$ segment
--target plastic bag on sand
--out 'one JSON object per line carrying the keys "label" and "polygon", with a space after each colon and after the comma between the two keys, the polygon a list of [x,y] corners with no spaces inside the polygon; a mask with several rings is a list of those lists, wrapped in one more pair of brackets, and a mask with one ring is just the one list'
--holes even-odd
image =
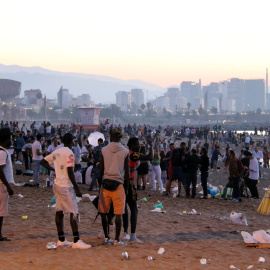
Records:
{"label": "plastic bag on sand", "polygon": [[89,198],[90,201],[92,201],[97,197],[95,196],[91,196],[88,194],[83,194],[82,197],[85,198]]}
{"label": "plastic bag on sand", "polygon": [[161,202],[160,204],[154,205],[154,208],[159,208],[164,209],[163,205],[162,204]]}
{"label": "plastic bag on sand", "polygon": [[251,236],[248,232],[242,231],[241,234],[243,238],[245,243],[248,244],[250,244],[257,243],[257,242],[252,235]]}
{"label": "plastic bag on sand", "polygon": [[268,234],[263,230],[257,230],[259,231],[254,231],[253,234],[254,239],[258,242],[261,243],[270,244],[270,235]]}
{"label": "plastic bag on sand", "polygon": [[234,224],[242,225],[246,225],[247,226],[248,224],[246,219],[242,213],[237,213],[234,211],[230,214],[230,218]]}

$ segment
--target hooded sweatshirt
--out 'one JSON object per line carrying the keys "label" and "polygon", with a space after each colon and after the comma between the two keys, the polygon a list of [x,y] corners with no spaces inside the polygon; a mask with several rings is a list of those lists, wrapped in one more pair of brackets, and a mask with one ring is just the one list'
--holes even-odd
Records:
{"label": "hooded sweatshirt", "polygon": [[124,177],[125,173],[124,166],[125,160],[129,153],[129,150],[126,148],[120,143],[114,142],[109,143],[107,146],[102,148],[102,153],[104,161],[104,174],[103,179],[107,179],[114,180],[118,181],[124,184]]}

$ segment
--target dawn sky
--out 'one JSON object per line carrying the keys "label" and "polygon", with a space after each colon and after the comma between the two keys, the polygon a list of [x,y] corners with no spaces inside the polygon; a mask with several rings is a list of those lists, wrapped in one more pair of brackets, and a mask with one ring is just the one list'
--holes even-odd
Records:
{"label": "dawn sky", "polygon": [[83,0],[71,1],[53,0],[43,1],[25,0],[2,1],[0,21],[1,38],[0,63],[7,65],[38,66],[52,70],[93,74],[110,76],[122,79],[139,79],[162,86],[178,85],[183,80],[198,81],[201,77],[203,86],[213,81],[217,82],[228,78],[237,77],[244,79],[265,78],[265,68],[270,67],[270,17],[269,0],[255,1],[229,0],[225,1],[213,0],[196,0],[192,1],[172,0],[139,0],[135,1],[121,0],[109,0],[99,1]]}

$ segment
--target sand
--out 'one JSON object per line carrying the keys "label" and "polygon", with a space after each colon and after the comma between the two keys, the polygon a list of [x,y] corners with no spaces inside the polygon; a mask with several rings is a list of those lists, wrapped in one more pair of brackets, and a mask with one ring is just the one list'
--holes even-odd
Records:
{"label": "sand", "polygon": [[[100,216],[93,225],[97,211],[87,197],[78,203],[81,216],[81,222],[79,226],[81,239],[94,247],[87,250],[76,250],[69,247],[60,247],[55,250],[47,250],[45,245],[49,242],[57,242],[56,226],[54,221],[55,209],[51,207],[50,200],[53,195],[52,188],[14,187],[15,193],[10,199],[9,206],[9,216],[4,219],[3,234],[13,240],[9,242],[0,242],[0,269],[144,269],[230,269],[230,264],[240,269],[246,269],[250,265],[254,265],[253,269],[270,269],[270,261],[269,250],[263,249],[249,248],[245,246],[240,231],[244,230],[250,233],[256,230],[265,229],[270,229],[269,217],[256,213],[261,200],[245,199],[240,203],[236,203],[222,199],[186,199],[182,190],[182,198],[162,197],[159,192],[143,191],[138,191],[138,202],[139,210],[137,235],[144,242],[140,244],[129,244],[125,247],[102,246],[102,240],[96,238],[101,229],[101,223]],[[232,211],[244,213],[248,222],[248,226],[235,225],[229,220],[221,220],[220,217],[228,217]],[[210,173],[209,182],[214,185],[226,185],[228,176],[222,171]],[[262,189],[270,185],[269,169],[263,169],[265,179],[261,180],[258,186],[261,199],[265,191]],[[158,200],[163,204],[166,213],[152,213],[151,211]],[[65,229],[67,240],[72,241],[71,230],[68,217],[65,217]],[[28,182],[34,177],[24,176],[15,176],[15,182],[22,183]],[[176,213],[184,211],[191,211],[193,208],[202,215],[176,215]],[[81,185],[82,194],[97,195],[97,192],[88,192],[86,185]],[[121,254],[125,251],[129,253],[130,260],[123,260]],[[267,261],[262,265],[257,264],[259,257],[264,257]],[[200,264],[200,258],[207,258],[209,263],[205,265]],[[161,246],[166,251],[162,256],[156,253]],[[45,175],[40,175],[40,183],[45,185]],[[152,256],[155,261],[149,261],[147,256]],[[17,194],[22,194],[24,198],[18,198]],[[21,218],[27,214],[27,221]],[[14,169],[23,167],[17,164]],[[147,197],[147,202],[140,200]],[[202,189],[198,186],[198,192]]]}

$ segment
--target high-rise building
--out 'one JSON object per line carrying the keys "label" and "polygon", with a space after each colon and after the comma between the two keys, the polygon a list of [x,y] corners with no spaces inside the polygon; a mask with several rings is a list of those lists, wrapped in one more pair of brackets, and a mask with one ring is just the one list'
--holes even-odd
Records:
{"label": "high-rise building", "polygon": [[72,100],[72,95],[69,94],[69,90],[67,89],[63,89],[62,86],[61,87],[57,94],[57,100],[58,106],[62,107],[60,108],[65,108],[69,107],[70,104]]}
{"label": "high-rise building", "polygon": [[126,91],[118,91],[116,94],[116,105],[126,110],[126,109],[131,108],[131,93]]}
{"label": "high-rise building", "polygon": [[187,100],[187,102],[191,103],[193,109],[198,109],[202,104],[203,106],[203,102],[201,90],[201,80],[199,80],[199,83],[188,81],[183,81],[181,84],[181,89],[180,94],[181,96],[186,98]]}
{"label": "high-rise building", "polygon": [[131,102],[133,102],[137,105],[142,106],[140,105],[144,104],[144,93],[142,89],[132,89],[131,92]]}
{"label": "high-rise building", "polygon": [[24,98],[33,99],[37,99],[40,94],[42,98],[42,93],[40,89],[32,89],[30,90],[25,90],[24,93]]}
{"label": "high-rise building", "polygon": [[245,80],[245,97],[246,111],[254,111],[260,108],[263,112],[265,109],[266,102],[265,83],[263,79],[255,79],[253,80]]}
{"label": "high-rise building", "polygon": [[241,79],[237,78],[231,78],[228,84],[227,93],[227,98],[232,99],[234,99],[236,103],[236,111],[238,112],[242,112],[248,110],[245,105],[245,81]]}

